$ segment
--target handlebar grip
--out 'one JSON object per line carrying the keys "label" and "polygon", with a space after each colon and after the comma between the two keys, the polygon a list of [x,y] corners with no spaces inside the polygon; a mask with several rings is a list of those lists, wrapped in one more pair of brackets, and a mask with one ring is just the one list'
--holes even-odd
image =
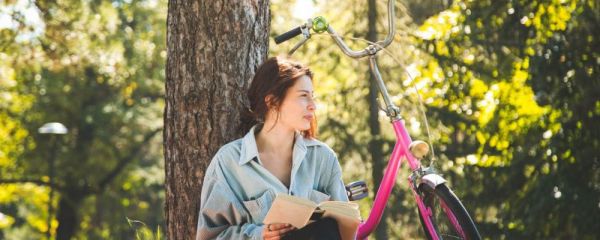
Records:
{"label": "handlebar grip", "polygon": [[285,33],[278,36],[274,39],[276,44],[279,44],[292,38],[302,33],[301,28],[302,27],[297,27]]}

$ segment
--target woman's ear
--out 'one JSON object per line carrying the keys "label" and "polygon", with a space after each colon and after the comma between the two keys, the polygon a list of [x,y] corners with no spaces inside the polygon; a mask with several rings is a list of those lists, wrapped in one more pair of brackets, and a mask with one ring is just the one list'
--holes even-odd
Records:
{"label": "woman's ear", "polygon": [[265,102],[265,104],[269,110],[275,108],[276,106],[276,105],[274,101],[275,99],[274,95],[270,94],[266,96],[264,100]]}

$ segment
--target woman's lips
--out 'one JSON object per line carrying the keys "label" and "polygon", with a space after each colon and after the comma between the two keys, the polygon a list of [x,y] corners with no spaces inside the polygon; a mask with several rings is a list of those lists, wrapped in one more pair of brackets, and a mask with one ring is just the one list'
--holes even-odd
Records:
{"label": "woman's lips", "polygon": [[313,117],[312,115],[305,115],[304,118],[310,121],[314,118]]}

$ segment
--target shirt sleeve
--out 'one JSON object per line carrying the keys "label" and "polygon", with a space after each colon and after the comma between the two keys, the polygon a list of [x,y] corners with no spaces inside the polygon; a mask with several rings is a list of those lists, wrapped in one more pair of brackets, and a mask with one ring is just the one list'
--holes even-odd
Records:
{"label": "shirt sleeve", "polygon": [[345,187],[342,177],[342,173],[340,164],[336,155],[332,152],[329,157],[330,158],[332,173],[329,183],[326,187],[326,191],[330,194],[331,198],[330,200],[335,201],[344,201],[348,202],[349,201]]}
{"label": "shirt sleeve", "polygon": [[[209,167],[203,183],[201,194],[201,200],[197,230],[196,240],[213,239],[262,239],[262,235],[263,225],[249,223],[248,215],[244,213],[244,208],[235,196],[226,181],[220,178],[217,169]],[[219,165],[215,162],[214,164]]]}

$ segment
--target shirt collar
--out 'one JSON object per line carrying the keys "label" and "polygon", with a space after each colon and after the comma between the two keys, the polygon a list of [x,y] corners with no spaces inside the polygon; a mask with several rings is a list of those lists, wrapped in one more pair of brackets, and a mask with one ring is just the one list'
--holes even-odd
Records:
{"label": "shirt collar", "polygon": [[[258,152],[255,135],[255,131],[259,125],[259,124],[253,126],[243,138],[240,153],[239,166],[247,163],[256,157],[258,157]],[[295,131],[295,140],[293,148],[293,164],[298,165],[303,159],[307,151],[307,147],[322,144],[318,141],[313,139],[305,139],[299,131]]]}

